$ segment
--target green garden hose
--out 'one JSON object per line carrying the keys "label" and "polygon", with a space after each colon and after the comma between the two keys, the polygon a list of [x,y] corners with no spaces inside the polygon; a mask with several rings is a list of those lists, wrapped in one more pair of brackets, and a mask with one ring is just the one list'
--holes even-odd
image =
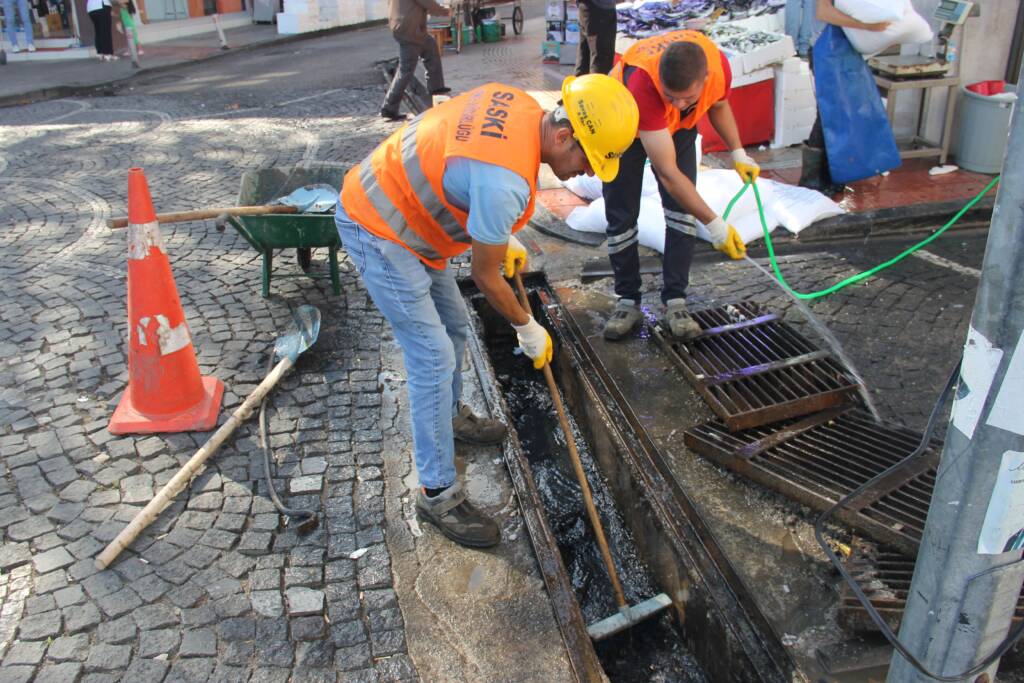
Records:
{"label": "green garden hose", "polygon": [[867,278],[874,274],[895,264],[936,239],[959,220],[962,216],[986,195],[1000,181],[1000,176],[995,176],[984,189],[980,192],[936,232],[893,258],[870,269],[845,279],[825,289],[813,292],[803,293],[794,291],[783,277],[774,252],[774,248],[767,224],[761,199],[756,184],[748,180],[741,189],[728,204],[722,219],[727,220],[732,209],[748,188],[752,186],[772,268],[781,286],[794,297],[804,300],[811,300],[826,296]]}

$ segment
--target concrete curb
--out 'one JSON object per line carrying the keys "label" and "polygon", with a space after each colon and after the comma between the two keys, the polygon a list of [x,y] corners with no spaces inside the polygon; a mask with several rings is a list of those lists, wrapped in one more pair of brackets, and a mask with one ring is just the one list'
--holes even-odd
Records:
{"label": "concrete curb", "polygon": [[141,68],[129,75],[117,78],[101,83],[74,86],[70,85],[53,86],[18,94],[0,96],[0,108],[29,104],[42,101],[70,97],[94,95],[110,89],[122,88],[142,76],[149,76],[169,71],[183,66],[211,61],[235,54],[317,38],[383,25],[387,23],[386,18],[312,32],[282,36],[278,39],[253,43],[220,51],[205,57],[190,59],[148,68]]}

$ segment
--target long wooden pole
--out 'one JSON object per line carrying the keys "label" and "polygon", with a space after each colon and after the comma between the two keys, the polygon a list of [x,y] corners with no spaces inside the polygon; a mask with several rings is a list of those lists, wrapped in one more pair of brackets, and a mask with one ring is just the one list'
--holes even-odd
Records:
{"label": "long wooden pole", "polygon": [[[613,563],[612,557],[581,461],[567,416],[550,365],[546,363],[542,369],[568,448],[577,479],[581,488],[587,513],[610,577],[617,603],[620,609],[629,609],[623,590]],[[520,304],[527,313],[531,313],[531,309],[520,273],[516,270],[514,279]]]}
{"label": "long wooden pole", "polygon": [[280,361],[243,403],[158,493],[96,558],[95,565],[98,569],[104,569],[112,563],[122,551],[130,545],[138,536],[172,501],[181,490],[185,488],[206,460],[217,451],[222,444],[254,411],[263,399],[293,364],[292,360],[286,357]]}
{"label": "long wooden pole", "polygon": [[[253,215],[299,213],[296,207],[281,205],[265,205],[261,206],[250,206],[217,208],[158,214],[156,216],[157,222],[162,224],[212,219],[224,215],[240,216]],[[128,224],[128,217],[119,217],[106,220],[109,229],[125,228]]]}

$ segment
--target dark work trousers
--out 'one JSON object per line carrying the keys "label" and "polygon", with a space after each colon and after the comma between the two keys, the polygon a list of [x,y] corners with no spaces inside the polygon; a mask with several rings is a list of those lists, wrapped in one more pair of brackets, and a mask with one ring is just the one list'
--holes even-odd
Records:
{"label": "dark work trousers", "polygon": [[[643,173],[647,154],[638,138],[620,159],[619,173],[614,181],[603,185],[603,196],[606,202],[607,244],[615,281],[615,291],[618,296],[640,303],[641,279],[639,268],[638,237],[637,222],[640,210]],[[662,302],[685,297],[696,238],[696,222],[694,217],[685,211],[667,191],[659,178],[658,185],[666,221],[665,250],[663,256],[663,286],[661,294]],[[678,167],[687,178],[696,183],[696,154],[695,145],[697,129],[680,129],[673,136]]]}
{"label": "dark work trousers", "polygon": [[409,42],[396,39],[399,44],[399,63],[385,98],[382,109],[393,113],[398,113],[402,98],[408,85],[414,76],[419,61],[422,57],[427,76],[427,89],[429,93],[433,94],[445,87],[441,57],[438,51],[437,43],[428,36],[423,42]]}
{"label": "dark work trousers", "polygon": [[103,6],[102,8],[88,13],[91,20],[94,26],[95,40],[95,48],[98,55],[113,55],[112,29],[111,22],[111,6]]}
{"label": "dark work trousers", "polygon": [[580,0],[578,7],[580,36],[574,74],[578,76],[594,73],[605,74],[609,73],[613,66],[617,24],[617,14],[615,8],[607,9],[598,7],[592,3]]}

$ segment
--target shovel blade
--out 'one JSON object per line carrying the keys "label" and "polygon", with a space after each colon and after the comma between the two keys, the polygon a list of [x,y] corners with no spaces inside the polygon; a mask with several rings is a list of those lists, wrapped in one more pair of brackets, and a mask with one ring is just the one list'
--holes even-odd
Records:
{"label": "shovel blade", "polygon": [[670,598],[666,594],[661,593],[634,606],[624,608],[620,612],[588,626],[587,630],[592,640],[599,641],[609,637],[653,616],[672,605]]}
{"label": "shovel blade", "polygon": [[302,305],[293,311],[293,328],[278,338],[275,344],[274,352],[278,360],[288,358],[294,363],[299,355],[315,343],[320,329],[321,317],[319,310],[315,307],[310,305]]}

